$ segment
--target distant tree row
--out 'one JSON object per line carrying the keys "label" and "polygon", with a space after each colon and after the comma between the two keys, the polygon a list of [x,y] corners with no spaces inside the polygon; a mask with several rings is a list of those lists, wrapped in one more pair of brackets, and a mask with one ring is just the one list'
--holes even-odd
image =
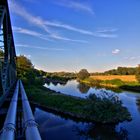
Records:
{"label": "distant tree row", "polygon": [[114,69],[106,71],[102,73],[97,73],[99,72],[93,73],[90,74],[92,75],[136,75],[137,71],[137,67],[119,67],[116,69]]}
{"label": "distant tree row", "polygon": [[85,80],[83,79],[89,78],[90,75],[123,75],[136,75],[137,80],[140,82],[140,65],[137,65],[139,66],[134,68],[130,67],[119,67],[116,69],[110,70],[103,73],[90,73],[86,70],[88,69],[81,69],[77,74],[68,72],[57,72],[51,73],[40,70],[35,69],[32,63],[29,59],[22,55],[17,57],[17,74],[18,78],[22,79],[25,83],[27,83],[38,84],[43,82],[42,79],[47,78],[59,80],[67,80],[76,78],[76,77],[80,80]]}
{"label": "distant tree row", "polygon": [[52,73],[46,72],[46,76],[47,78],[58,79],[56,78],[60,79],[63,78],[68,79],[72,79],[76,78],[76,74],[73,72],[54,72]]}
{"label": "distant tree row", "polygon": [[127,67],[117,67],[119,68],[115,69],[104,72],[106,74],[120,75],[135,75],[137,70],[137,68]]}

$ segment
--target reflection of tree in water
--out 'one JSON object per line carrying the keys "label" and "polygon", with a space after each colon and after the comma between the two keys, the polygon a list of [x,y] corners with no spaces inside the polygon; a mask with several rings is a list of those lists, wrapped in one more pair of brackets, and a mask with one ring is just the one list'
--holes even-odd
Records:
{"label": "reflection of tree in water", "polygon": [[89,91],[90,87],[82,83],[79,83],[77,87],[81,93],[87,93]]}
{"label": "reflection of tree in water", "polygon": [[137,108],[140,113],[140,98],[137,98],[136,101]]}
{"label": "reflection of tree in water", "polygon": [[58,85],[58,82],[52,82],[53,85],[56,86]]}
{"label": "reflection of tree in water", "polygon": [[49,87],[50,83],[49,80],[48,82],[47,80],[46,83]]}
{"label": "reflection of tree in water", "polygon": [[76,131],[79,136],[84,137],[85,137],[85,139],[103,140],[128,140],[128,133],[126,129],[122,128],[121,127],[119,131],[116,131],[115,126],[116,125],[89,125],[85,128],[83,128],[75,127],[74,131]]}
{"label": "reflection of tree in water", "polygon": [[64,81],[66,82],[60,82],[59,84],[63,86],[65,86],[66,85],[68,81]]}

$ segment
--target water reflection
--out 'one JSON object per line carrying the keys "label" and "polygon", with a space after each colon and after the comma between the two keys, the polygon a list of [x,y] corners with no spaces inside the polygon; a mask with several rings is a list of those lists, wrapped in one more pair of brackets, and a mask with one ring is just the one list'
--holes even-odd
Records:
{"label": "water reflection", "polygon": [[82,83],[79,83],[77,86],[77,87],[81,93],[85,93],[85,94],[89,91],[90,87]]}
{"label": "water reflection", "polygon": [[77,133],[79,135],[83,137],[87,140],[93,138],[91,139],[98,140],[127,140],[128,138],[128,133],[126,129],[122,128],[121,127],[119,131],[116,131],[115,126],[116,125],[88,125],[87,127],[83,129],[84,128],[78,127],[76,125],[75,130]]}
{"label": "water reflection", "polygon": [[140,97],[136,99],[136,102],[137,108],[140,114]]}
{"label": "water reflection", "polygon": [[128,131],[121,127],[120,126],[119,130],[116,130],[116,126],[114,125],[103,125],[88,123],[76,122],[72,120],[68,119],[64,119],[64,118],[57,115],[55,115],[51,113],[49,113],[38,108],[36,108],[35,111],[35,118],[40,127],[39,126],[41,134],[43,140],[54,140],[58,139],[63,140],[78,140],[76,139],[83,140],[88,140],[92,139],[97,140],[127,140],[128,138]]}
{"label": "water reflection", "polygon": [[76,80],[71,80],[64,84],[65,83],[57,84],[53,82],[52,84],[52,82],[48,85],[49,84],[45,84],[46,87],[57,92],[64,93],[62,94],[70,95],[83,98],[87,98],[90,94],[98,93],[97,94],[99,93],[99,95],[102,91],[103,90],[107,91],[108,93],[112,93],[112,90],[107,90],[104,88],[95,87],[91,87],[85,84],[77,82]]}

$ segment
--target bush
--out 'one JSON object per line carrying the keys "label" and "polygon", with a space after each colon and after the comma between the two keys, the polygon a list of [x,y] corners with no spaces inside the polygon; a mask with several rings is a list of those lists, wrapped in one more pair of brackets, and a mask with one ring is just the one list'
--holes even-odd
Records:
{"label": "bush", "polygon": [[89,72],[85,69],[81,69],[77,75],[78,79],[83,80],[89,77],[90,76]]}

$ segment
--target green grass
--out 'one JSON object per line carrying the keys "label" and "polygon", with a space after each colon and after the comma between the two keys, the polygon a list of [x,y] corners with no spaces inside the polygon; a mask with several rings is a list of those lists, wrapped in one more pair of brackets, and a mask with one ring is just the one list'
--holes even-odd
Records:
{"label": "green grass", "polygon": [[[26,86],[25,89],[27,93],[29,100],[41,105],[45,106],[48,108],[52,109],[57,110],[58,114],[60,112],[64,112],[62,113],[67,114],[77,117],[76,118],[82,119],[88,121],[102,123],[115,123],[126,120],[130,120],[130,115],[126,108],[121,106],[122,105],[115,106],[110,104],[110,108],[109,106],[104,110],[100,110],[97,108],[96,107],[101,104],[102,104],[103,107],[103,102],[100,100],[96,100],[95,105],[91,103],[94,103],[90,101],[92,100],[86,99],[76,98],[74,97],[56,93],[55,91],[52,91],[44,87],[38,86],[29,86],[31,87]],[[116,109],[115,112],[114,110],[113,112],[114,108]],[[91,110],[93,109],[94,111]],[[92,104],[92,106],[90,105]],[[113,110],[112,109],[113,106]]]}

